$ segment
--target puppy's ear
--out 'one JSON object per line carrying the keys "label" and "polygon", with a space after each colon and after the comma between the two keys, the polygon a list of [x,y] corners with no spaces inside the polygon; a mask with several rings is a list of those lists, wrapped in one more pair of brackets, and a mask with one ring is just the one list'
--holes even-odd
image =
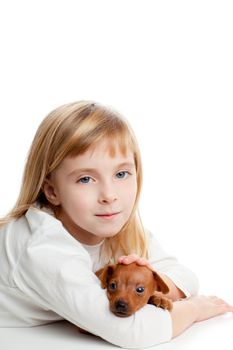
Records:
{"label": "puppy's ear", "polygon": [[99,270],[95,273],[100,280],[101,282],[101,286],[103,289],[107,288],[107,287],[109,280],[113,273],[115,269],[116,265],[108,265],[103,268]]}
{"label": "puppy's ear", "polygon": [[167,294],[169,292],[169,288],[165,281],[163,280],[157,272],[153,271],[153,275],[158,287],[158,289],[156,290],[163,292],[161,293]]}

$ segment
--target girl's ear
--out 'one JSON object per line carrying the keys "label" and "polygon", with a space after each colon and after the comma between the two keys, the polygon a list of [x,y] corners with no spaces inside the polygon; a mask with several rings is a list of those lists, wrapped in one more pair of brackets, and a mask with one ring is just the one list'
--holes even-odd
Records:
{"label": "girl's ear", "polygon": [[60,205],[60,201],[58,196],[55,191],[54,185],[52,184],[50,180],[46,179],[43,186],[43,191],[45,195],[47,200],[52,204],[56,206]]}

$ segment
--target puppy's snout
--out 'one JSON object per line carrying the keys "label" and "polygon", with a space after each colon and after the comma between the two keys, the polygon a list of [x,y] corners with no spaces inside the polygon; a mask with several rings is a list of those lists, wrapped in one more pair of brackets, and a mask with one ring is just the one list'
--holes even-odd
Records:
{"label": "puppy's snout", "polygon": [[123,300],[120,299],[116,301],[115,304],[115,308],[117,312],[121,312],[123,313],[128,311],[128,304]]}

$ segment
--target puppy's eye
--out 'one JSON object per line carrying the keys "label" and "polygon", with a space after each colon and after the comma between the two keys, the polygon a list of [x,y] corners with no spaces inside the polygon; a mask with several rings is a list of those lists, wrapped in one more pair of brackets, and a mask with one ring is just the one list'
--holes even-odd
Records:
{"label": "puppy's eye", "polygon": [[145,288],[141,286],[136,288],[136,292],[139,294],[142,294],[144,292]]}
{"label": "puppy's eye", "polygon": [[112,290],[116,290],[117,286],[116,282],[111,282],[109,285],[109,289]]}

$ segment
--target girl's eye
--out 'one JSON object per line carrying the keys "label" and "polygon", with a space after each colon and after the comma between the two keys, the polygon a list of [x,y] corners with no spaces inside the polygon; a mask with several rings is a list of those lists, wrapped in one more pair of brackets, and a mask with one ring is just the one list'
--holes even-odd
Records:
{"label": "girl's eye", "polygon": [[123,179],[128,177],[129,173],[128,171],[121,171],[116,174],[116,175],[119,179]]}
{"label": "girl's eye", "polygon": [[142,294],[144,292],[145,288],[141,286],[136,288],[136,292],[139,294]]}
{"label": "girl's eye", "polygon": [[90,182],[91,178],[88,176],[84,176],[86,177],[83,177],[76,182],[86,184]]}

